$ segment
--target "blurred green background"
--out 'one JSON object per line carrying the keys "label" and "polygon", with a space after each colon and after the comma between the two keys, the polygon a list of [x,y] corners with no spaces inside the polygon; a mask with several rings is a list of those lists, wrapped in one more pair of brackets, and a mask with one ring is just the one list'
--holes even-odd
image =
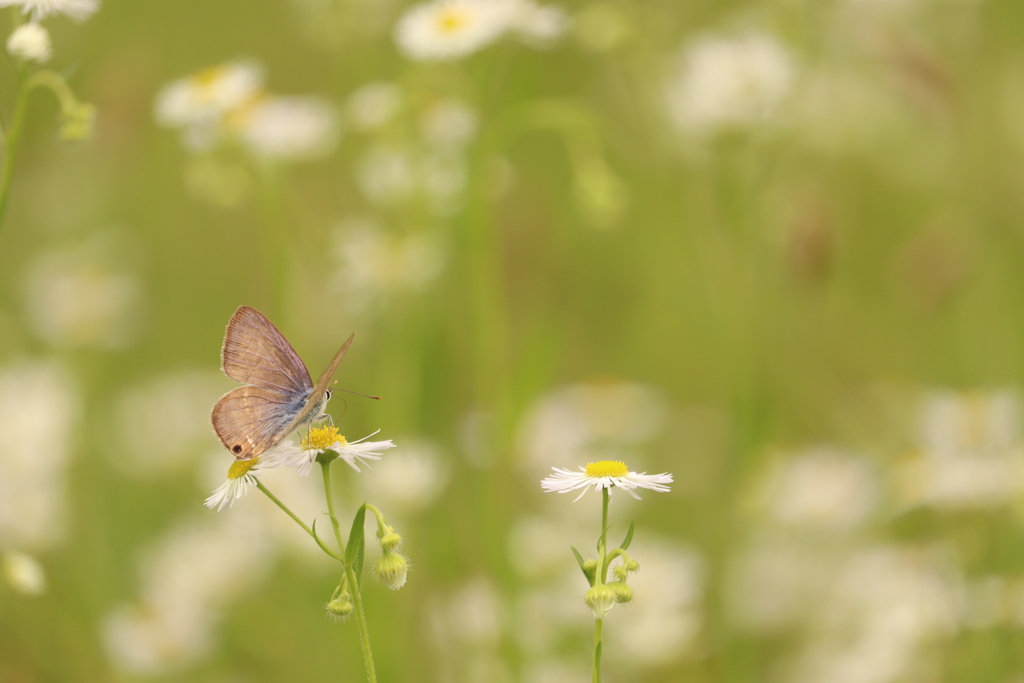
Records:
{"label": "blurred green background", "polygon": [[[382,396],[380,403],[337,393],[329,409],[344,435],[397,441],[371,471],[334,470],[344,525],[364,498],[378,504],[405,539],[413,571],[397,594],[367,578],[364,596],[381,681],[587,682],[593,622],[569,545],[591,552],[599,530],[599,496],[573,501],[539,490],[550,469],[614,458],[636,471],[674,473],[672,493],[613,499],[613,538],[636,519],[634,603],[615,607],[605,622],[606,681],[1018,682],[1024,678],[1024,445],[1019,388],[1024,376],[1024,5],[1005,0],[838,0],[559,2],[447,59],[430,59],[394,38],[411,5],[397,0],[299,0],[148,3],[108,0],[85,22],[49,17],[54,69],[98,112],[90,140],[57,141],[61,110],[47,90],[33,90],[0,243],[0,681],[358,681],[362,675],[354,623],[330,623],[322,609],[338,579],[334,564],[257,491],[217,514],[201,505],[232,462],[207,425],[212,402],[235,385],[218,372],[223,328],[239,304],[256,306],[278,325],[316,376],[350,332],[357,338],[338,375],[341,387]],[[160,99],[177,80],[229,63],[262,65],[260,93],[312,99],[304,124],[275,119],[254,133],[255,99],[198,132],[160,115]],[[315,477],[273,470],[264,482],[305,519],[326,523]],[[8,122],[18,83],[12,59],[0,78],[0,109]]]}

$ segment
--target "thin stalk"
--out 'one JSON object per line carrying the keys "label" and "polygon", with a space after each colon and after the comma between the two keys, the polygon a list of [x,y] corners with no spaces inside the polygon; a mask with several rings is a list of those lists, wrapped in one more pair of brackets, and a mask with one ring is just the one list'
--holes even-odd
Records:
{"label": "thin stalk", "polygon": [[275,496],[257,479],[256,482],[257,488],[262,492],[273,502],[287,514],[308,534],[313,538],[322,550],[335,560],[342,561],[342,558],[326,547],[313,530],[304,523],[285,505]]}
{"label": "thin stalk", "polygon": [[[343,560],[344,571],[351,589],[362,650],[364,665],[369,683],[377,682],[368,628],[361,596],[361,588],[351,564]],[[330,462],[322,462],[321,466],[329,515],[341,555],[345,556],[345,545],[342,537],[339,523],[335,514],[329,472]]]}
{"label": "thin stalk", "polygon": [[[595,579],[595,585],[603,585],[606,579],[607,565],[610,560],[606,556],[606,538],[608,526],[608,512],[610,497],[609,488],[602,488],[602,530],[598,546],[599,557],[598,564],[598,573]],[[601,663],[603,627],[603,619],[597,618],[595,623],[594,650],[592,672],[592,683],[600,683],[601,679],[600,667]]]}
{"label": "thin stalk", "polygon": [[18,90],[15,102],[15,108],[10,126],[7,130],[5,156],[2,181],[0,179],[0,227],[2,227],[3,219],[8,201],[15,160],[26,116],[28,97],[30,88],[29,81],[26,77],[24,68],[19,65],[18,70]]}

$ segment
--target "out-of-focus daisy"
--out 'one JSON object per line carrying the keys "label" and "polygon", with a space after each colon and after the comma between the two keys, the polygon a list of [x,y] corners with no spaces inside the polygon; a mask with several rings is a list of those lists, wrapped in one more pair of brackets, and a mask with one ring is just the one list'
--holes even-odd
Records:
{"label": "out-of-focus daisy", "polygon": [[263,89],[263,68],[254,62],[233,62],[210,67],[185,78],[174,81],[161,90],[157,97],[156,110],[158,122],[167,125],[182,125],[212,116],[221,115],[251,99]]}
{"label": "out-of-focus daisy", "polygon": [[705,37],[693,43],[684,51],[677,74],[670,82],[666,94],[671,117],[681,130],[698,134],[712,132],[720,128],[754,125],[768,120],[790,92],[795,76],[796,67],[790,54],[772,35],[752,33],[737,37]]}
{"label": "out-of-focus daisy", "polygon": [[524,41],[532,47],[547,47],[563,34],[569,24],[569,20],[564,11],[557,7],[539,5],[531,0],[509,0],[511,7],[509,21],[509,28],[520,35]]}
{"label": "out-of-focus daisy", "polygon": [[270,97],[258,99],[250,106],[242,108],[229,118],[229,122],[245,145],[258,157],[294,160],[313,159],[330,153],[337,142],[339,130],[336,112],[325,102],[315,97]]}
{"label": "out-of-focus daisy", "polygon": [[308,474],[319,453],[328,450],[332,450],[353,469],[359,473],[359,464],[382,459],[378,453],[396,446],[392,440],[370,442],[366,440],[377,432],[354,442],[348,442],[333,425],[311,428],[302,439],[300,446],[289,445],[275,449],[268,461],[268,466],[282,465],[297,468],[303,477]]}
{"label": "out-of-focus daisy", "polygon": [[346,120],[355,128],[359,130],[371,130],[385,124],[393,118],[402,105],[402,92],[398,86],[393,83],[385,82],[377,82],[364,85],[350,95],[345,105]]}
{"label": "out-of-focus daisy", "polygon": [[651,475],[629,471],[625,463],[618,461],[601,461],[589,463],[578,472],[554,467],[555,474],[542,480],[541,485],[545,491],[562,493],[583,489],[575,500],[579,500],[591,486],[596,490],[608,489],[610,494],[615,486],[621,488],[634,498],[641,499],[634,490],[640,488],[661,492],[666,492],[670,490],[667,485],[673,481],[672,475],[667,473]]}
{"label": "out-of-focus daisy", "polygon": [[7,41],[8,52],[17,59],[42,63],[50,59],[52,51],[51,39],[48,32],[39,24],[32,22],[18,27],[10,36]]}
{"label": "out-of-focus daisy", "polygon": [[332,280],[332,288],[344,292],[346,304],[354,311],[373,307],[393,297],[425,290],[444,269],[445,253],[437,238],[431,235],[419,234],[404,236],[389,235],[373,224],[353,220],[340,227],[335,238],[334,258],[336,265],[336,273]]}
{"label": "out-of-focus daisy", "polygon": [[400,49],[410,58],[422,60],[449,60],[464,56],[481,49],[495,40],[508,28],[512,7],[510,3],[491,0],[435,0],[414,6],[403,15],[395,27],[394,37]]}
{"label": "out-of-focus daisy", "polygon": [[213,492],[205,501],[205,505],[210,508],[219,511],[231,506],[235,500],[245,495],[250,487],[257,486],[257,476],[261,470],[261,458],[257,457],[247,460],[236,460],[229,468],[226,481]]}
{"label": "out-of-focus daisy", "polygon": [[460,147],[472,139],[478,129],[478,116],[475,110],[463,102],[453,98],[445,98],[434,103],[424,112],[420,119],[420,126],[424,139],[432,145],[443,148]]}
{"label": "out-of-focus daisy", "polygon": [[86,19],[99,9],[99,0],[0,0],[0,7],[11,6],[21,6],[23,14],[30,15],[33,21],[38,21],[52,15],[62,14],[79,21]]}

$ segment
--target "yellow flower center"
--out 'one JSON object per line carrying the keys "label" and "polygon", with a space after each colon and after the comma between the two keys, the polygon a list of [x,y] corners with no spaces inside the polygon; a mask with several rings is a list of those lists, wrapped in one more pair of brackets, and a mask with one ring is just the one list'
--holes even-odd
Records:
{"label": "yellow flower center", "polygon": [[438,25],[441,32],[446,33],[455,33],[464,27],[468,22],[465,14],[455,9],[450,9],[441,14],[438,18]]}
{"label": "yellow flower center", "polygon": [[621,477],[628,474],[628,469],[624,462],[618,461],[601,461],[593,463],[588,463],[586,467],[585,474],[589,477],[595,478],[606,477]]}
{"label": "yellow flower center", "polygon": [[336,443],[342,446],[347,444],[346,440],[337,430],[332,424],[322,427],[311,428],[301,442],[301,448],[307,450],[322,451],[334,447]]}
{"label": "yellow flower center", "polygon": [[259,462],[259,457],[245,460],[236,460],[230,467],[228,471],[227,478],[233,480],[241,477],[244,475]]}

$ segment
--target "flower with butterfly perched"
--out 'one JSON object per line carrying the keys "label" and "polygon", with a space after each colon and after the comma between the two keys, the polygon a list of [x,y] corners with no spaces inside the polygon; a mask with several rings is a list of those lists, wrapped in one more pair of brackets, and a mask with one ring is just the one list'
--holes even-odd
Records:
{"label": "flower with butterfly perched", "polygon": [[307,475],[320,454],[327,451],[332,451],[356,471],[360,472],[359,463],[371,460],[381,460],[379,452],[395,447],[393,440],[377,441],[367,441],[374,433],[354,442],[348,442],[332,424],[321,427],[311,428],[302,439],[299,448],[292,445],[284,445],[267,454],[267,466],[276,466],[280,465],[297,468],[301,476]]}
{"label": "flower with butterfly perched", "polygon": [[205,505],[210,508],[219,511],[231,506],[235,500],[245,495],[250,487],[257,485],[257,476],[263,467],[260,456],[246,460],[236,460],[229,468],[226,481],[213,492],[205,501]]}
{"label": "flower with butterfly perched", "polygon": [[640,498],[633,490],[641,488],[662,492],[670,491],[668,485],[674,480],[670,473],[651,475],[629,471],[627,466],[622,461],[601,461],[589,463],[578,472],[559,468],[552,468],[555,474],[542,480],[541,485],[545,491],[562,493],[582,489],[576,500],[580,499],[591,486],[596,490],[607,489],[610,494],[615,486],[621,488],[636,499]]}

